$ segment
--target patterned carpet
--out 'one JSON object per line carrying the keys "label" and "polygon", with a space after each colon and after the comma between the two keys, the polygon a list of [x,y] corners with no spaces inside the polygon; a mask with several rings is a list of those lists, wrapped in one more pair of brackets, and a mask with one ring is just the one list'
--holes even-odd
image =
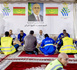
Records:
{"label": "patterned carpet", "polygon": [[[46,67],[48,63],[43,63],[39,62],[41,63],[37,62],[13,62],[4,70],[45,70],[45,66]],[[76,68],[77,64],[68,64],[67,67],[64,67],[65,70],[77,70],[77,66]]]}
{"label": "patterned carpet", "polygon": [[[57,58],[58,55],[54,55],[46,56],[42,54],[43,55],[36,55],[32,54],[34,55],[29,55],[25,54],[25,51],[24,53],[22,47],[20,47],[19,51],[11,55],[7,56],[6,56],[2,54],[0,54],[0,70],[44,70],[47,64]],[[77,67],[77,55],[71,56],[73,55],[68,56],[71,57],[69,59],[69,63],[67,67],[63,67],[67,70],[73,70],[71,69],[76,70],[77,70],[76,65]]]}
{"label": "patterned carpet", "polygon": [[[18,57],[44,57],[42,58],[46,57],[50,57],[51,58],[52,57],[57,58],[58,56],[58,54],[50,55],[39,54],[37,55],[33,54],[29,55],[31,54],[27,54],[23,51]],[[68,54],[69,58],[74,58],[74,55],[69,55]]]}

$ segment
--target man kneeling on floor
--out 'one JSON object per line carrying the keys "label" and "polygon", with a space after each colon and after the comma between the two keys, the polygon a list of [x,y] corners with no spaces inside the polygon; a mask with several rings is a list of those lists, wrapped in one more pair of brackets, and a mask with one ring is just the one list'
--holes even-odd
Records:
{"label": "man kneeling on floor", "polygon": [[46,38],[42,41],[41,46],[39,49],[43,52],[41,53],[44,53],[46,55],[51,55],[55,53],[56,47],[52,45],[56,42],[52,39],[50,38],[49,38],[48,34],[46,34],[43,36]]}
{"label": "man kneeling on floor", "polygon": [[19,46],[20,45],[16,44],[13,46],[13,38],[11,37],[9,37],[9,32],[7,30],[5,33],[5,37],[1,37],[0,40],[0,44],[1,52],[2,52],[6,55],[8,55],[16,52]]}
{"label": "man kneeling on floor", "polygon": [[68,55],[77,54],[77,51],[73,43],[73,39],[69,37],[68,38],[68,33],[66,33],[65,35],[64,33],[64,38],[62,38],[61,45],[62,45],[59,51],[61,53],[67,53]]}
{"label": "man kneeling on floor", "polygon": [[31,30],[29,35],[25,37],[24,41],[25,45],[24,43],[24,49],[27,54],[36,54],[37,56],[38,52],[38,49],[36,48],[37,42],[37,41],[36,37],[32,36],[34,35],[34,31],[32,30]]}

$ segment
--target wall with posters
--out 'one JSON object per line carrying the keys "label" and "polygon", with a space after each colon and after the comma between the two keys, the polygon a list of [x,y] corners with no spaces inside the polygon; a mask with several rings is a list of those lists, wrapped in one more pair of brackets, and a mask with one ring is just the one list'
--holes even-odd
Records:
{"label": "wall with posters", "polygon": [[[63,29],[66,29],[69,34],[71,34],[71,37],[75,38],[74,37],[74,21],[73,23],[74,19],[73,20],[74,16],[73,13],[74,15],[73,8],[74,10],[73,6],[74,7],[73,5],[75,4],[71,3],[65,3],[67,2],[59,3],[37,3],[37,5],[34,3],[10,3],[4,2],[6,3],[1,3],[0,6],[0,29],[1,27],[0,32],[0,34],[2,34],[6,31],[9,31],[11,28],[13,31],[13,33],[18,34],[20,30],[22,30],[27,34],[28,34],[30,30],[34,30],[36,35],[37,33],[38,35],[38,33],[40,29],[43,30],[44,33],[53,34],[57,34],[61,33]],[[38,19],[37,16],[37,15],[39,16],[39,20],[36,19]],[[30,18],[31,16],[32,18],[32,19]],[[33,15],[34,12],[34,16]],[[33,17],[35,16],[35,18]]]}

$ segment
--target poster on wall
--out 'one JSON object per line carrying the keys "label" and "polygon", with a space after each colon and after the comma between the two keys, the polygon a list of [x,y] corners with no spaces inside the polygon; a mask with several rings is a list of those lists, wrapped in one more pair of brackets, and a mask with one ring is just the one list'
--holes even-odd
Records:
{"label": "poster on wall", "polygon": [[43,30],[46,31],[43,29],[47,27],[47,23],[44,23],[44,4],[42,3],[28,3],[28,20],[26,24],[25,23],[25,28],[23,29],[27,30],[26,29],[30,31],[30,30],[34,30],[35,32],[36,35],[38,31],[39,34],[39,30]]}
{"label": "poster on wall", "polygon": [[28,3],[28,21],[43,21],[43,3]]}

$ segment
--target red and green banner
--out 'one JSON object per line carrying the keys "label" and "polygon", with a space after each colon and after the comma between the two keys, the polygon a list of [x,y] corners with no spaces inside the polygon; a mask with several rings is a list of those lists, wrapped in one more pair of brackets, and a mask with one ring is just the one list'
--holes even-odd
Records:
{"label": "red and green banner", "polygon": [[58,7],[46,7],[46,16],[58,16]]}
{"label": "red and green banner", "polygon": [[25,7],[13,7],[13,15],[18,15],[25,16]]}

